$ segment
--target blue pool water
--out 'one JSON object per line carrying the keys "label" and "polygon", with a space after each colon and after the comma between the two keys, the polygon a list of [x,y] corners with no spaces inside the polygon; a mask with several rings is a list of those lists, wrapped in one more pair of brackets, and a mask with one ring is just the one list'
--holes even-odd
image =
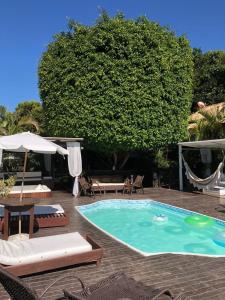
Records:
{"label": "blue pool water", "polygon": [[[144,255],[152,255],[164,253],[197,254],[199,255],[220,256],[225,256],[225,222],[220,220],[208,217],[186,210],[151,200],[102,200],[89,205],[77,206],[76,209],[81,215],[98,228],[122,243]],[[204,219],[202,224],[195,221],[196,217]],[[187,220],[191,217],[191,222]],[[193,216],[195,222],[192,222]]]}

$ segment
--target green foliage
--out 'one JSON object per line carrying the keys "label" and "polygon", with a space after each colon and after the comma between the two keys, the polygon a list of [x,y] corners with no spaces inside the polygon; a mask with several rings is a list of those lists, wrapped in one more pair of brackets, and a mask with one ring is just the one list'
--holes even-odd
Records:
{"label": "green foliage", "polygon": [[154,156],[154,162],[157,168],[160,169],[167,169],[171,166],[172,162],[173,161],[168,160],[167,155],[167,151],[169,151],[164,149],[160,149],[158,150],[157,150]]}
{"label": "green foliage", "polygon": [[12,188],[15,184],[15,180],[16,181],[14,177],[12,176],[7,179],[5,180],[0,180],[0,197],[3,197],[4,198],[8,196]]}
{"label": "green foliage", "polygon": [[203,54],[200,49],[194,49],[193,53],[194,59],[194,87],[193,94],[194,92],[193,98],[194,106],[198,101],[202,101],[208,104],[212,104],[224,101],[225,99],[225,51],[213,51],[207,52]]}
{"label": "green foliage", "polygon": [[1,123],[4,119],[7,111],[6,108],[7,107],[5,107],[1,105],[0,106],[0,121]]}
{"label": "green foliage", "polygon": [[50,135],[74,137],[75,136],[84,137],[87,143],[87,148],[108,153],[125,151],[138,150],[160,147],[183,139],[186,133],[187,121],[191,103],[192,91],[192,52],[186,37],[176,37],[174,33],[143,17],[136,20],[127,20],[120,14],[111,18],[104,12],[95,25],[90,27],[81,25],[73,21],[69,23],[70,30],[56,35],[54,40],[43,55],[39,67],[39,87],[45,113],[45,123],[46,129]]}
{"label": "green foliage", "polygon": [[40,124],[42,123],[43,117],[43,109],[41,103],[36,101],[30,100],[32,101],[25,101],[21,102],[16,106],[15,111],[16,114],[18,118],[28,117],[32,117],[35,120]]}
{"label": "green foliage", "polygon": [[[36,121],[35,116],[39,117],[39,111],[41,117],[41,110],[42,112],[41,104],[36,102],[37,106],[33,101],[31,102],[23,102],[19,104],[16,108],[15,112],[8,112],[4,106],[0,106],[0,135],[8,135],[15,134],[19,132],[28,131],[28,130],[34,132],[39,133],[40,131],[40,122],[41,118],[40,116],[38,121],[37,119]],[[28,107],[33,107],[32,109],[28,109]]]}

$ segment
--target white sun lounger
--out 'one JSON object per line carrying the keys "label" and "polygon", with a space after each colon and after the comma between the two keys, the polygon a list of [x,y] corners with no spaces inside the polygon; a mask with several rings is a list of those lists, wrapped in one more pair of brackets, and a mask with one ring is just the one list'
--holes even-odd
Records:
{"label": "white sun lounger", "polygon": [[[37,215],[57,214],[64,214],[65,212],[61,205],[60,204],[48,205],[38,205],[38,204],[34,206],[34,214]],[[4,215],[4,206],[2,205],[0,205],[0,217],[3,217]],[[19,213],[15,212],[14,212],[10,215],[15,216],[19,215]],[[22,215],[29,215],[29,214],[28,210],[27,212],[22,212]]]}
{"label": "white sun lounger", "polygon": [[[53,204],[55,205],[35,205],[34,209],[35,221],[36,225],[40,228],[54,227],[65,226],[69,224],[69,218],[65,213],[61,205],[57,204]],[[3,228],[4,212],[4,206],[0,204],[0,230],[1,232]],[[18,224],[18,218],[17,220],[19,214],[17,212],[13,212],[11,215],[11,224]],[[24,220],[28,220],[27,217],[29,214],[29,212],[22,212],[22,217],[27,219]]]}
{"label": "white sun lounger", "polygon": [[[52,193],[51,189],[50,189],[45,185],[37,184],[39,185],[24,185],[23,188],[23,198],[36,198],[34,197],[41,198],[47,198],[51,197]],[[12,190],[10,191],[9,196],[11,198],[19,198],[20,196],[21,190],[21,186],[13,186]]]}
{"label": "white sun lounger", "polygon": [[91,238],[87,236],[86,239],[77,232],[69,233],[51,236],[35,238],[27,240],[18,240],[10,241],[0,240],[0,263],[10,272],[16,275],[25,275],[58,268],[66,266],[88,262],[94,262],[99,263],[102,257],[103,251]]}

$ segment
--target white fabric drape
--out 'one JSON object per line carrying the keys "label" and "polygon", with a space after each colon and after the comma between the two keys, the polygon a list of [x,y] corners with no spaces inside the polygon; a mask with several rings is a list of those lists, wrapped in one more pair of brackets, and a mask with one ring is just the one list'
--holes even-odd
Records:
{"label": "white fabric drape", "polygon": [[224,164],[224,158],[223,160],[218,166],[218,167],[214,173],[208,177],[203,179],[200,178],[195,175],[190,168],[185,160],[183,156],[182,156],[184,164],[186,171],[186,173],[185,173],[189,182],[199,189],[203,189],[204,188],[209,189],[215,187],[219,183],[221,178],[221,174]]}
{"label": "white fabric drape", "polygon": [[80,143],[78,142],[67,142],[68,158],[68,166],[70,175],[75,178],[74,183],[72,195],[77,196],[79,192],[78,176],[81,174],[82,170],[82,163],[81,154]]}

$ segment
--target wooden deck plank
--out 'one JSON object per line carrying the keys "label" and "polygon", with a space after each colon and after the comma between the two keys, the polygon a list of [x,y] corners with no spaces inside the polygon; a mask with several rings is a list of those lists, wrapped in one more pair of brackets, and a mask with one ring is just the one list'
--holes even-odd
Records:
{"label": "wooden deck plank", "polygon": [[[202,213],[225,220],[225,209],[219,208],[219,201],[217,198],[195,193],[188,193],[159,188],[153,188],[149,189],[145,189],[145,194],[139,194],[127,195],[107,193],[106,195],[93,198],[87,197],[82,197],[78,199],[74,199],[70,194],[63,192],[53,192],[53,198],[43,200],[45,204],[61,204],[65,211],[70,216],[70,225],[63,227],[41,229],[34,233],[34,237],[43,236],[78,231],[83,234],[89,233],[104,249],[105,254],[101,264],[97,269],[95,265],[72,266],[68,268],[33,275],[23,279],[40,293],[52,280],[63,275],[72,275],[79,276],[88,284],[94,283],[107,276],[117,271],[124,271],[128,275],[147,284],[156,287],[168,287],[176,292],[186,292],[190,300],[209,299],[225,299],[225,258],[215,258],[185,255],[177,255],[167,254],[148,257],[144,257],[123,245],[112,239],[91,225],[78,214],[74,208],[75,205],[87,204],[102,199],[122,198],[133,199],[152,199]],[[59,299],[62,297],[62,289],[65,288],[73,290],[80,289],[79,283],[70,278],[58,282],[56,287],[49,291],[45,298],[46,300]],[[9,298],[1,286],[0,289],[0,299],[5,300]]]}

